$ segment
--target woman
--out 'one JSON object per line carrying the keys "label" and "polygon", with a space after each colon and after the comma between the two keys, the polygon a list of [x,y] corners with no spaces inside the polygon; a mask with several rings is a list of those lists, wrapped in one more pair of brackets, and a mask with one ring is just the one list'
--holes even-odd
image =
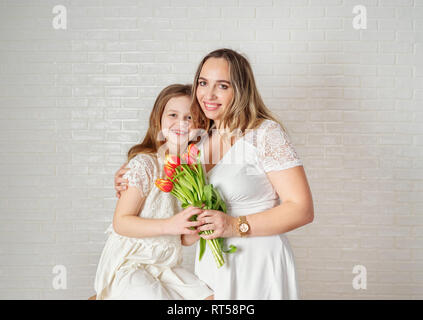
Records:
{"label": "woman", "polygon": [[[313,221],[314,213],[312,197],[302,163],[295,151],[283,127],[265,106],[258,92],[250,64],[243,56],[230,49],[220,49],[210,53],[201,61],[195,76],[193,90],[194,94],[191,112],[194,117],[194,126],[206,129],[208,136],[199,146],[209,182],[220,190],[227,205],[227,214],[213,210],[205,210],[197,219],[205,224],[197,228],[198,231],[215,230],[211,236],[201,235],[205,240],[223,236],[229,243],[238,246],[238,252],[227,256],[225,265],[217,270],[210,250],[206,250],[202,260],[198,261],[199,246],[198,245],[195,263],[195,273],[213,289],[215,299],[297,299],[299,295],[293,254],[285,233],[300,227]],[[186,244],[195,243],[199,238],[198,234],[186,237]],[[228,138],[226,132],[232,133],[238,131],[242,136]],[[118,177],[115,181],[117,191],[121,190],[117,185],[122,181]]]}

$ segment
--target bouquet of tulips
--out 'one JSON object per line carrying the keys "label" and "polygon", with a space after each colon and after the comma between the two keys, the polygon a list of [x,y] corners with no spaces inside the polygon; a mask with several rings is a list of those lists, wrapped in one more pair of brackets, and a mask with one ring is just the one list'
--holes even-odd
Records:
{"label": "bouquet of tulips", "polygon": [[[164,192],[169,192],[179,199],[184,209],[190,206],[200,207],[204,204],[203,210],[218,210],[226,213],[226,206],[217,189],[211,184],[206,184],[205,175],[200,159],[200,152],[194,144],[190,144],[186,152],[180,157],[176,155],[167,155],[164,167],[164,171],[167,177],[166,179],[157,179],[155,183],[158,188]],[[201,260],[206,248],[206,241],[212,251],[216,263],[219,269],[224,264],[223,253],[232,253],[236,251],[236,247],[231,245],[228,250],[224,249],[224,242],[223,238],[217,238],[210,240],[206,240],[200,237],[200,247],[199,260]],[[200,234],[204,233],[208,235],[213,233],[213,230],[208,230],[198,233]],[[190,220],[195,222],[198,215],[193,215]],[[184,163],[180,163],[182,158]]]}

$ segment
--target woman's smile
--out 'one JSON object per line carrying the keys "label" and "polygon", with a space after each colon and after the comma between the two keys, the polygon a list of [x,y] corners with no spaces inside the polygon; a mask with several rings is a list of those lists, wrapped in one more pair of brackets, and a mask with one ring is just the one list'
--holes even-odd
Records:
{"label": "woman's smile", "polygon": [[223,104],[215,103],[214,103],[203,101],[204,106],[207,111],[214,111],[218,109]]}

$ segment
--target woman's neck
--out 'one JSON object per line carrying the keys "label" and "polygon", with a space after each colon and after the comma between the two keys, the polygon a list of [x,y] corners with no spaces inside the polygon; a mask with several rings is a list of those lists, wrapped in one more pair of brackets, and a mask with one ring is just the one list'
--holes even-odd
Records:
{"label": "woman's neck", "polygon": [[218,128],[219,128],[220,124],[220,120],[214,120],[215,127]]}

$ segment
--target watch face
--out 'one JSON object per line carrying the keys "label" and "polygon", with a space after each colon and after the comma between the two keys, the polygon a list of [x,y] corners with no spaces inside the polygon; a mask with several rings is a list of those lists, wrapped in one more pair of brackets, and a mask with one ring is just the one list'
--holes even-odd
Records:
{"label": "watch face", "polygon": [[246,232],[250,229],[249,228],[248,224],[244,223],[242,223],[239,228],[241,232],[245,233]]}

